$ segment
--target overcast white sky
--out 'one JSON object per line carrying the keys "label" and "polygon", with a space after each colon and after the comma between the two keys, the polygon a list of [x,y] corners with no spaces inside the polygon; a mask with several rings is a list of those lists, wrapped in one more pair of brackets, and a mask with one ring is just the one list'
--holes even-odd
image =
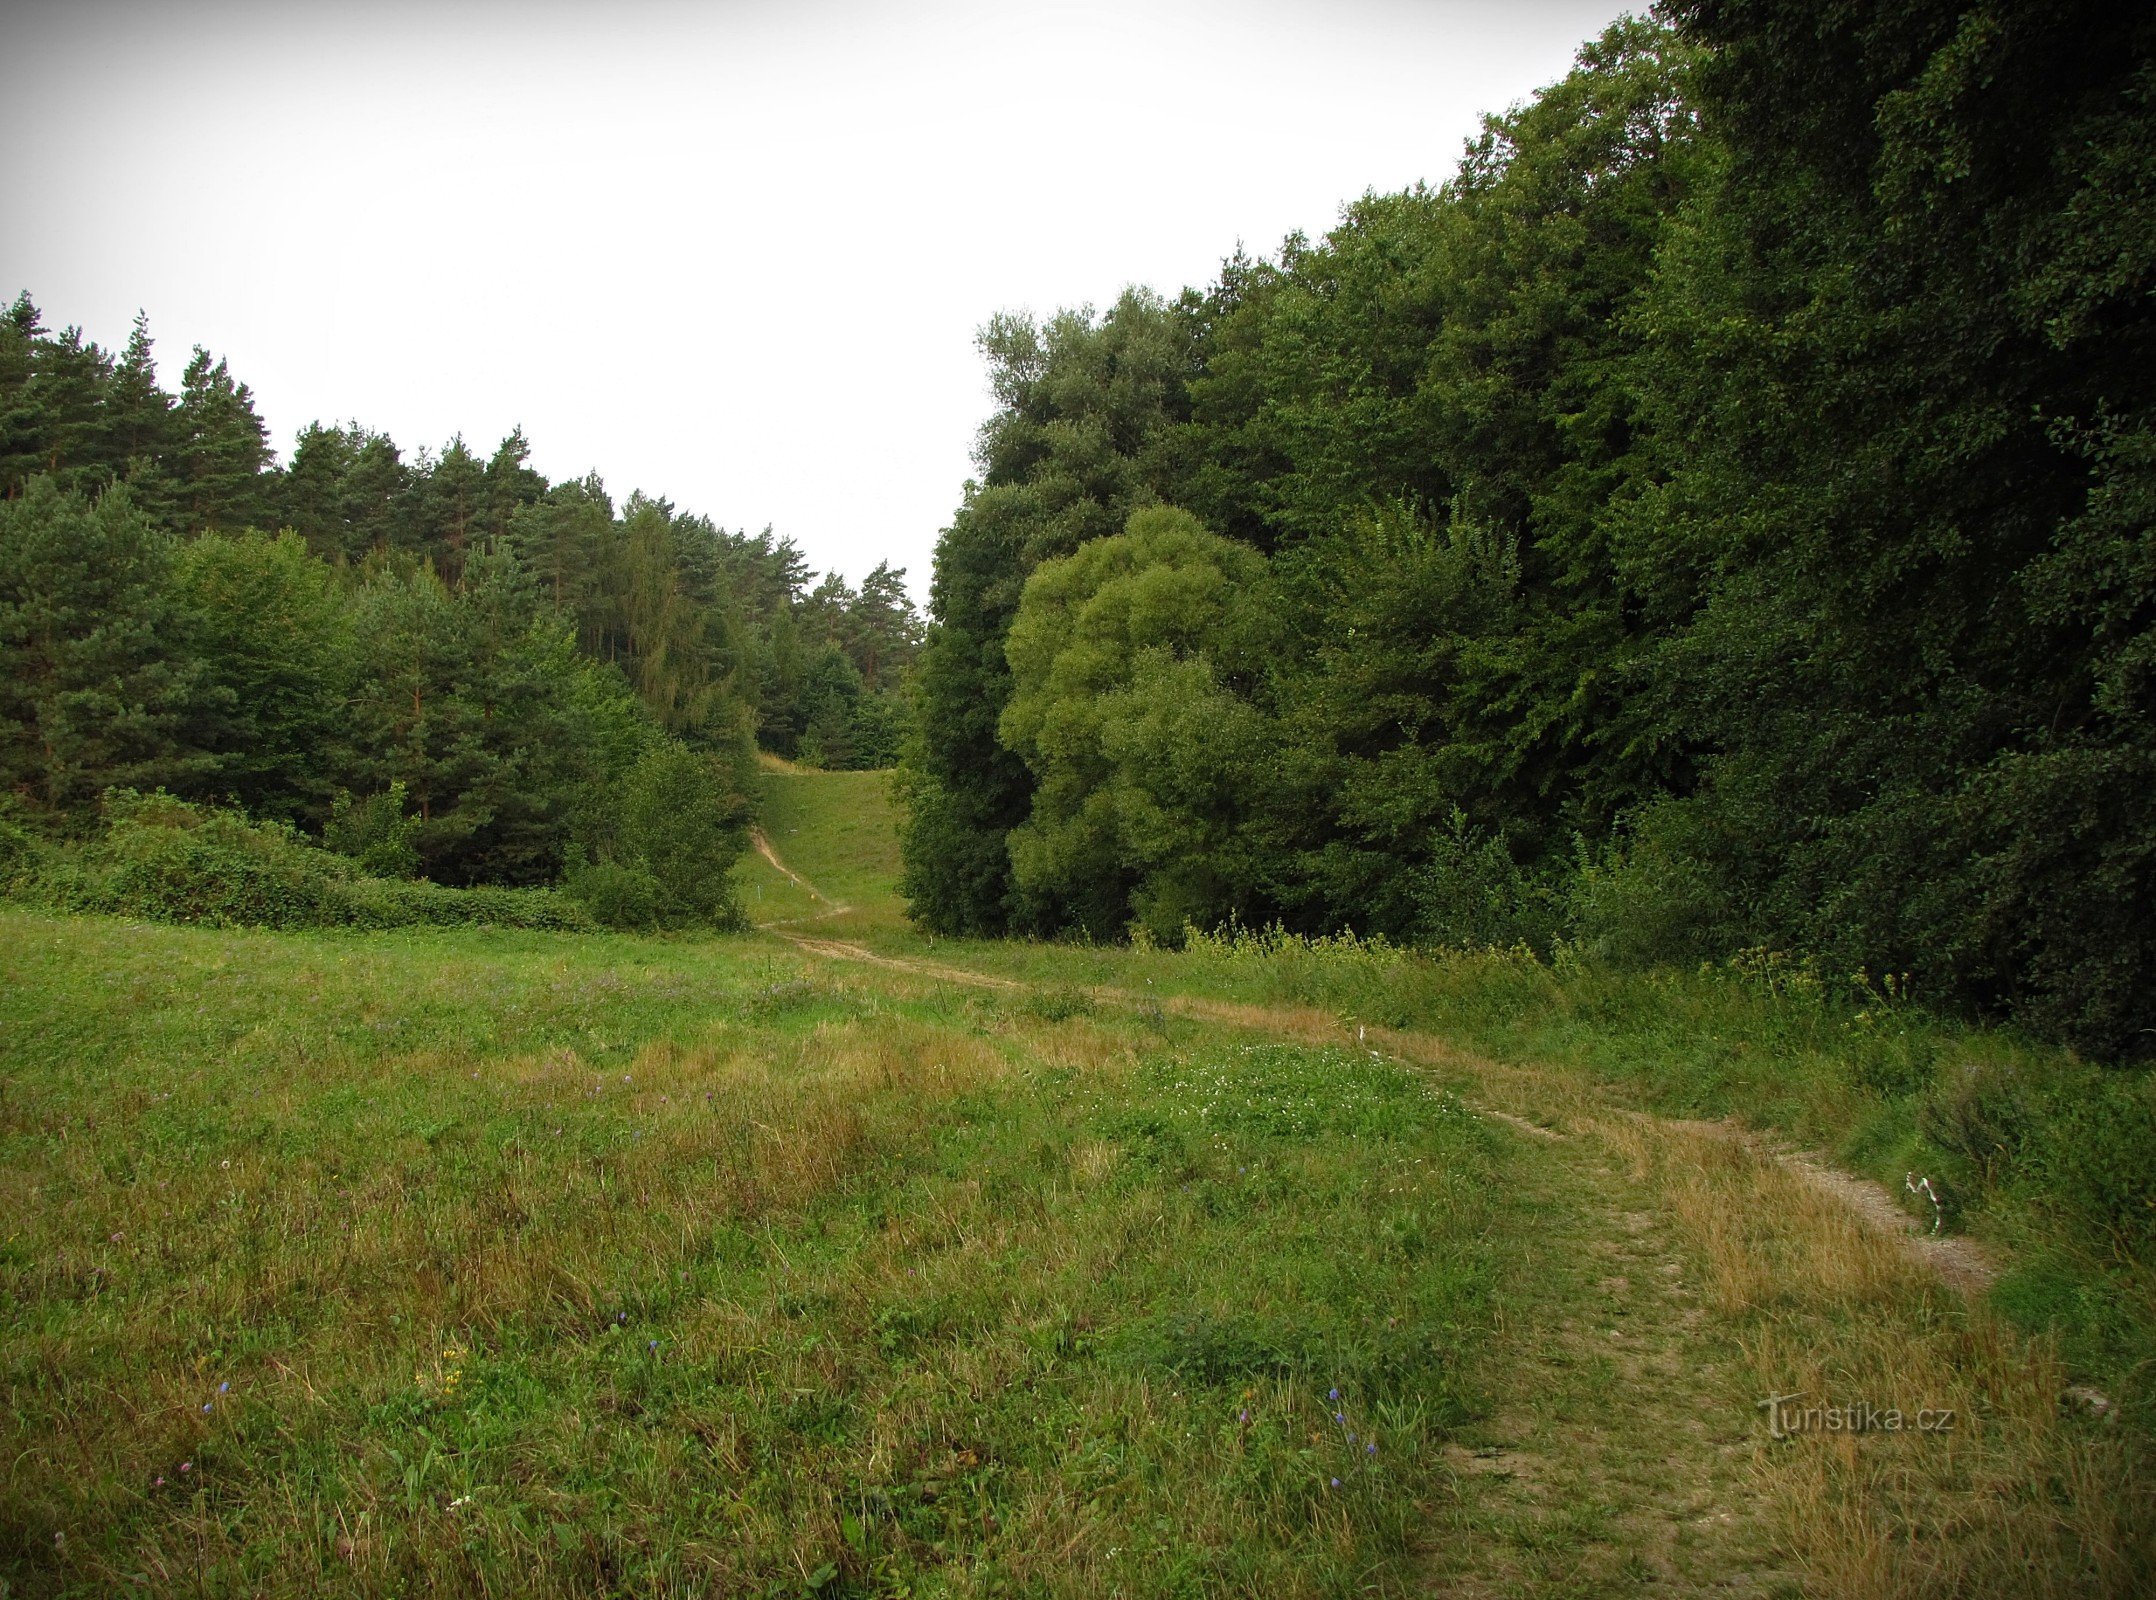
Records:
{"label": "overcast white sky", "polygon": [[771,525],[853,579],[889,556],[925,598],[933,542],[956,504],[988,399],[972,334],[995,310],[1109,303],[1125,284],[1205,284],[1239,241],[1268,254],[1291,228],[1322,233],[1348,198],[1449,176],[1482,111],[1503,109],[1564,73],[1577,46],[1625,8],[1608,0],[1172,0],[1151,4],[887,4],[754,0],[715,4],[22,4],[0,19],[0,146],[10,153],[0,225],[0,294],[27,287],[47,317],[116,349],[145,308],[169,387],[196,343],[228,357],[269,423],[281,460],[307,421],[359,419],[413,452],[459,433],[482,455],[520,422],[550,478],[598,470],[619,497],[638,486],[735,527]]}

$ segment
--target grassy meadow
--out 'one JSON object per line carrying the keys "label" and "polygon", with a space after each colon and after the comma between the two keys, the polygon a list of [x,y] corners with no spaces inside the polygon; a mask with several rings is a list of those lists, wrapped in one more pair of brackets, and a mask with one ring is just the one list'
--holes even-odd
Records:
{"label": "grassy meadow", "polygon": [[[1948,1282],[1721,1117],[1900,1160],[1892,1075],[2010,1042],[1872,1027],[1754,975],[1640,984],[1492,958],[1439,962],[1245,942],[1178,953],[929,943],[899,919],[881,776],[766,772],[765,835],[810,892],[754,855],[739,870],[757,934],[691,939],[495,931],[247,934],[0,909],[0,1353],[8,1402],[0,1504],[0,1594],[1213,1595],[1746,1593],[1838,1596],[2134,1593],[2149,1574],[2150,1487],[2134,1394],[2060,1335]],[[1952,1433],[1770,1436],[1758,1398],[1792,1393],[1953,1411]],[[2043,1237],[2043,1212],[2000,1201],[1963,1220]],[[2131,1324],[2137,1280],[2115,1257],[2110,1314]],[[2112,1387],[2101,1410],[2069,1394],[2095,1377]]]}

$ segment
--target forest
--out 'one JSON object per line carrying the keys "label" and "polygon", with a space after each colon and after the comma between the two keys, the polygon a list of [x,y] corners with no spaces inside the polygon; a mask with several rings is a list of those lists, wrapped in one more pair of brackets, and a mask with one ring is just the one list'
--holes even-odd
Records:
{"label": "forest", "polygon": [[1590,42],[1567,78],[1487,124],[1445,184],[1361,197],[1326,236],[1226,260],[1215,283],[985,328],[996,406],[938,558],[903,784],[906,895],[930,930],[1165,942],[1228,925],[1677,965],[1771,949],[1863,986],[1886,976],[1930,1005],[2014,1023],[2107,1060],[2148,1056],[2156,1037],[2156,241],[2156,12],[2099,4],[1681,0]]}
{"label": "forest", "polygon": [[[985,323],[986,417],[919,616],[897,570],[818,575],[793,541],[536,468],[528,439],[412,450],[354,421],[315,422],[279,458],[249,387],[205,348],[162,382],[146,317],[118,352],[0,301],[0,1462],[0,1595],[1005,1597],[1456,1595],[2139,1597],[2156,1594],[2156,100],[2156,9],[2076,0],[1670,0],[1587,41],[1562,79],[1488,120],[1444,182],[1352,200],[1325,234],[1229,255],[1208,284]],[[876,472],[875,387],[834,370],[815,440],[836,473]],[[771,24],[777,60],[829,67],[829,21]],[[847,341],[901,284],[864,245]],[[1040,105],[1133,103],[1080,64]],[[1255,119],[1276,109],[1191,63],[1194,89]],[[1193,192],[1229,169],[1212,141],[1176,151]],[[738,35],[664,35],[699,71]],[[699,274],[687,316],[735,317]],[[559,96],[498,102],[550,127]]]}
{"label": "forest", "polygon": [[231,847],[196,876],[244,872],[289,844],[321,840],[368,875],[456,887],[569,885],[605,921],[728,920],[726,865],[740,849],[757,747],[819,767],[882,767],[896,757],[902,676],[921,629],[901,573],[881,564],[854,589],[836,572],[818,579],[791,540],[730,531],[640,492],[617,505],[597,475],[551,483],[531,467],[521,430],[483,459],[460,439],[407,460],[393,439],[355,424],[307,426],[280,468],[248,387],[198,347],[175,395],[161,387],[145,318],[116,357],[70,328],[53,333],[26,292],[0,318],[0,820],[18,858],[38,841],[124,824],[141,845],[178,829]]}

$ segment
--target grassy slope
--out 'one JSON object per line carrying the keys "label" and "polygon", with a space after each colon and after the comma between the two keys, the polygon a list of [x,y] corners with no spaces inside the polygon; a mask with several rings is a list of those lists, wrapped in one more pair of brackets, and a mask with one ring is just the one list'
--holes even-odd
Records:
{"label": "grassy slope", "polygon": [[[0,1282],[9,1413],[0,1500],[0,1577],[18,1593],[104,1593],[136,1574],[155,1590],[279,1592],[1294,1594],[1716,1592],[1739,1576],[1763,1593],[2132,1593],[2148,1551],[2148,1485],[2127,1435],[2061,1407],[2058,1357],[1952,1292],[1749,1145],[1623,1108],[1675,1102],[1846,1125],[1850,1072],[1790,1063],[1897,1059],[1746,985],[1646,998],[1510,966],[1188,956],[926,942],[900,920],[880,777],[772,773],[765,822],[790,867],[856,911],[800,930],[1017,977],[1008,988],[822,958],[773,933],[706,942],[499,934],[270,937],[0,913]],[[1752,1401],[1792,1392],[1957,1410],[1954,1439],[1840,1435],[1769,1445]],[[1398,1024],[1411,1069],[1343,1045],[1342,1015]],[[1437,1023],[1519,1063],[1513,1070],[1461,1059],[1416,1029]]]}
{"label": "grassy slope", "polygon": [[820,921],[820,932],[852,936],[893,933],[904,926],[903,908],[896,892],[899,869],[895,814],[890,801],[888,772],[815,772],[765,756],[762,774],[762,830],[781,860],[818,894],[806,893],[754,851],[746,856],[735,874],[751,923]]}

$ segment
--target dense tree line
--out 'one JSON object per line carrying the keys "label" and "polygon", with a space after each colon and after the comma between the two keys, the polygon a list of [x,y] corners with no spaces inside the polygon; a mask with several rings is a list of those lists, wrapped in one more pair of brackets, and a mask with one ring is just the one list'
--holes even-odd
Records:
{"label": "dense tree line", "polygon": [[483,459],[459,441],[408,461],[390,438],[354,425],[304,429],[286,467],[276,466],[247,387],[197,349],[176,396],[161,389],[145,324],[116,359],[72,329],[51,333],[26,294],[0,320],[0,795],[61,828],[90,814],[108,789],[161,790],[322,833],[359,827],[364,850],[445,883],[538,884],[661,849],[630,822],[653,793],[740,827],[756,738],[781,753],[835,766],[889,765],[899,744],[899,678],[918,645],[919,625],[897,573],[880,566],[855,590],[834,574],[818,582],[791,541],[728,531],[641,493],[617,507],[597,477],[551,484],[531,467],[521,432]]}
{"label": "dense tree line", "polygon": [[1235,920],[1432,941],[1580,941],[1625,958],[1697,960],[1760,944],[1913,975],[1920,991],[2119,1055],[2156,1041],[2156,533],[2156,317],[2156,15],[2132,8],[2025,0],[1680,0],[1658,21],[1623,20],[1586,48],[1569,77],[1487,127],[1443,187],[1363,197],[1321,241],[1291,237],[1273,260],[1232,259],[1206,290],[1127,293],[1105,313],[995,319],[982,335],[997,400],[964,501],[940,543],[907,772],[906,887],[916,918],[937,930],[1158,936]]}

